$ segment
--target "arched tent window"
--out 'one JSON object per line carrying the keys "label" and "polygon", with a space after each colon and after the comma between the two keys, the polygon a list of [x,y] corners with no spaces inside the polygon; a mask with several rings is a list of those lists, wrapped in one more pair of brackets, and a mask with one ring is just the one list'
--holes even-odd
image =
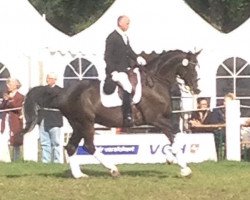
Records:
{"label": "arched tent window", "polygon": [[67,65],[65,69],[64,76],[64,87],[67,88],[78,81],[85,79],[98,79],[98,73],[96,68],[94,64],[88,60],[84,58],[76,58]]}
{"label": "arched tent window", "polygon": [[10,76],[10,74],[8,70],[5,65],[4,66],[1,62],[0,65],[0,97],[1,99],[3,97],[3,93],[6,92],[6,81]]}
{"label": "arched tent window", "polygon": [[[237,57],[233,57],[226,59],[219,67],[217,71],[216,82],[217,102],[222,102],[225,94],[229,92],[233,92],[240,101],[240,105],[250,106],[250,88],[249,90],[250,84],[250,65],[248,62],[241,58]],[[241,108],[241,116],[244,117],[249,117],[250,115],[250,109],[248,108]]]}

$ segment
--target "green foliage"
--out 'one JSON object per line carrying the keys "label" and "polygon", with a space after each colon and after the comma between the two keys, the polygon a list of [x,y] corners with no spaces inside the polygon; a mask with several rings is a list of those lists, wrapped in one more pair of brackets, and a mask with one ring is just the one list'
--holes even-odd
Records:
{"label": "green foliage", "polygon": [[[226,8],[227,12],[224,20],[225,22],[225,28],[224,26],[225,32],[227,32],[238,27],[241,24],[250,17],[250,4],[249,0],[236,0],[238,1],[232,0],[225,0],[226,4]],[[227,23],[228,22],[230,23]]]}
{"label": "green foliage", "polygon": [[195,200],[209,200],[213,199],[220,200],[230,199],[241,200],[245,200],[249,199],[250,193],[250,162],[235,162],[223,161],[221,162],[206,162],[198,164],[190,164],[194,175],[190,178],[181,178],[178,174],[180,169],[176,165],[156,164],[148,164],[118,165],[122,176],[115,179],[110,176],[108,171],[101,165],[83,165],[81,170],[91,176],[87,179],[82,179],[76,180],[72,178],[69,170],[69,166],[65,164],[46,164],[30,162],[4,163],[0,163],[0,189],[1,193],[0,200],[36,200],[40,199],[53,200],[57,199],[64,200],[78,200],[82,199],[101,200],[126,200],[130,199],[137,200],[159,200],[167,199],[186,200],[190,199]]}
{"label": "green foliage", "polygon": [[[112,4],[115,0],[48,0],[29,0],[34,6],[41,14],[45,13],[48,21],[53,25],[63,32],[69,35],[73,35],[87,28],[88,27],[101,17],[101,16]],[[223,32],[229,32],[236,28],[249,18],[250,14],[250,0],[185,0],[186,3],[191,7],[202,17],[212,25],[219,30]],[[156,3],[153,0],[152,3]]]}
{"label": "green foliage", "polygon": [[44,1],[38,0],[29,0],[34,7],[38,10],[40,14],[46,14],[46,17],[49,22],[63,32],[69,35],[73,35],[87,28],[98,19],[99,19],[102,14],[107,10],[114,1],[115,0],[73,0],[75,1],[69,0],[42,0]]}
{"label": "green foliage", "polygon": [[250,17],[250,1],[248,0],[185,0],[187,4],[191,7],[201,16],[212,25],[219,30],[226,33],[231,31],[238,27],[239,26],[246,20]]}

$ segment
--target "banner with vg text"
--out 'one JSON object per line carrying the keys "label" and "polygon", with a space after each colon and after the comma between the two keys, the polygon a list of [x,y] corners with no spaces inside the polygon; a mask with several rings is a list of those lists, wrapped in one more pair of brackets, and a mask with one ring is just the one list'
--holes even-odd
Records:
{"label": "banner with vg text", "polygon": [[[164,134],[131,134],[109,135],[104,135],[95,135],[94,142],[97,149],[104,154],[106,158],[115,164],[122,164],[129,163],[127,164],[140,163],[166,163],[166,152],[170,147],[170,142]],[[205,134],[182,134],[183,144],[182,150],[186,156],[187,162],[202,162],[208,160],[212,160],[217,161],[217,157],[215,148],[214,137],[210,132]],[[78,158],[80,164],[95,164],[100,163],[94,157],[86,152],[83,147],[83,142],[81,142],[79,146],[76,154]]]}

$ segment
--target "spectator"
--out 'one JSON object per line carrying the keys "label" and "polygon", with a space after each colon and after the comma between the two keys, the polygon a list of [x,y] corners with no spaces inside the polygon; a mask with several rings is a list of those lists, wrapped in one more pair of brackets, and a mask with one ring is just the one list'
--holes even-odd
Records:
{"label": "spectator", "polygon": [[[40,140],[42,151],[42,162],[45,163],[49,163],[51,162],[56,163],[60,163],[61,161],[61,151],[62,145],[61,147],[60,142],[61,128],[63,124],[63,117],[60,111],[56,109],[45,108],[41,108],[38,113],[38,118],[39,130]],[[57,76],[53,73],[49,73],[46,78],[47,85],[45,86],[49,92],[48,93],[58,94],[61,92],[61,88],[57,85],[56,84]]]}
{"label": "spectator", "polygon": [[220,107],[218,108],[213,109],[213,114],[210,121],[210,124],[222,124],[226,123],[225,114],[226,102],[233,100],[237,99],[236,98],[234,94],[232,93],[228,93],[224,96],[223,103],[223,104],[218,106]]}
{"label": "spectator", "polygon": [[[213,113],[213,119],[212,123],[214,124],[219,123],[224,124],[226,123],[226,119],[225,114],[226,104],[228,101],[235,100],[236,98],[236,96],[232,93],[227,93],[224,97],[223,101],[223,105],[220,107],[222,108],[214,109]],[[217,153],[219,156],[219,158],[225,158],[226,150],[225,141],[226,143],[226,137],[225,128],[221,128],[214,131],[216,148],[217,149]],[[222,149],[223,147],[224,149],[224,150]]]}
{"label": "spectator", "polygon": [[203,127],[200,127],[200,125],[204,125],[211,124],[215,121],[213,118],[214,117],[212,112],[209,109],[209,102],[207,98],[201,97],[203,98],[198,98],[197,101],[198,106],[197,107],[198,111],[193,112],[189,121],[190,126],[190,130],[194,133],[199,132],[197,133],[207,132],[211,132],[211,130],[209,130]]}
{"label": "spectator", "polygon": [[[214,133],[216,149],[218,155],[220,159],[225,156],[225,125],[226,120],[225,119],[225,105],[229,100],[233,100],[235,99],[235,95],[233,93],[229,93],[224,96],[224,99],[223,104],[220,108],[216,108],[211,111],[213,112],[209,111],[209,107],[208,100],[207,100],[203,98],[199,99],[198,104],[198,108],[203,110],[201,110],[193,113],[190,122],[191,127],[190,128],[192,132],[201,133],[208,132],[212,132]],[[203,125],[209,125],[207,126],[201,126]],[[224,150],[221,149],[224,148]]]}
{"label": "spectator", "polygon": [[[3,112],[2,116],[1,125],[1,133],[3,133],[6,128],[9,132],[10,143],[12,155],[12,160],[15,161],[20,159],[20,155],[21,147],[23,144],[23,136],[21,135],[21,131],[23,127],[23,118],[21,110],[22,105],[24,101],[24,97],[18,90],[21,86],[20,81],[14,78],[10,78],[6,80],[7,92],[3,94],[3,101],[1,102],[0,109],[6,109],[6,112]],[[8,127],[5,126],[7,125]]]}

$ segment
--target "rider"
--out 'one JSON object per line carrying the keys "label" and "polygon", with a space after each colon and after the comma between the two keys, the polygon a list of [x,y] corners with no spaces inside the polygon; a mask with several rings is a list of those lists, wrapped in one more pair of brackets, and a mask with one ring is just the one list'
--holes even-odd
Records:
{"label": "rider", "polygon": [[106,45],[104,58],[106,63],[106,73],[107,79],[110,78],[114,81],[118,83],[123,89],[123,104],[122,108],[123,114],[123,120],[124,126],[128,127],[133,125],[132,112],[131,106],[132,100],[131,94],[132,90],[132,86],[129,81],[127,73],[131,66],[131,61],[136,62],[140,65],[145,65],[146,63],[145,59],[141,56],[137,56],[135,52],[132,49],[129,43],[128,36],[127,38],[126,32],[129,27],[130,21],[129,17],[124,15],[117,18],[117,28],[111,33],[109,35],[106,40]]}

